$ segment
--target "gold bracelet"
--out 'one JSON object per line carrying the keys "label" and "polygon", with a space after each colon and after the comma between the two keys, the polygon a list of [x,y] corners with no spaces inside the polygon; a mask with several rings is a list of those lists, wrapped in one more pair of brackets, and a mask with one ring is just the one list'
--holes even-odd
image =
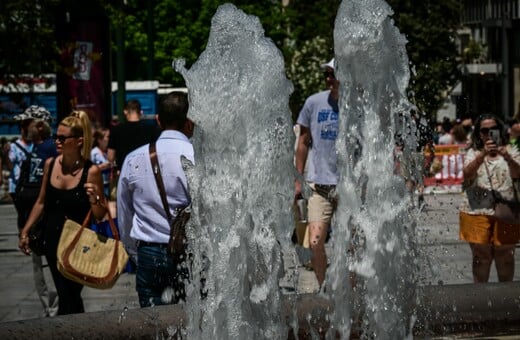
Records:
{"label": "gold bracelet", "polygon": [[20,239],[23,240],[28,238],[28,236],[27,235],[21,236],[23,235],[20,235]]}

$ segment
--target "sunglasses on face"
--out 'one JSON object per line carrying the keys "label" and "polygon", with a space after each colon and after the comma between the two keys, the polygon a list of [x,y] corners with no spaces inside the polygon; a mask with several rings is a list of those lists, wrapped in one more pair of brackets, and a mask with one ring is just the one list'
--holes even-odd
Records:
{"label": "sunglasses on face", "polygon": [[62,144],[68,139],[70,138],[74,138],[77,136],[69,136],[59,135],[55,134],[54,136],[53,134],[53,139],[58,142]]}
{"label": "sunglasses on face", "polygon": [[329,71],[325,71],[324,73],[323,71],[323,74],[325,78],[329,78],[329,77],[333,79],[335,79],[335,77],[334,72]]}
{"label": "sunglasses on face", "polygon": [[494,127],[484,128],[480,128],[480,132],[485,135],[488,135],[491,130],[498,130],[500,129],[496,126],[492,126]]}

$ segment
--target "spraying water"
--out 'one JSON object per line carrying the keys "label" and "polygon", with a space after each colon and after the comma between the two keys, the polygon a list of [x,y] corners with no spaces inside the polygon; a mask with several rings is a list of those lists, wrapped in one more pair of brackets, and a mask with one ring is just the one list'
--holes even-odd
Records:
{"label": "spraying water", "polygon": [[[399,124],[399,116],[409,116],[411,105],[407,100],[406,91],[409,79],[409,70],[404,38],[399,32],[389,17],[393,12],[383,0],[349,0],[341,3],[335,22],[334,39],[337,78],[340,82],[340,128],[337,146],[340,174],[338,189],[340,199],[334,224],[333,251],[334,255],[328,275],[335,308],[332,318],[333,328],[328,335],[338,331],[344,339],[350,334],[351,320],[362,329],[366,336],[373,336],[379,339],[402,339],[410,335],[411,324],[410,320],[414,289],[414,268],[412,259],[414,246],[413,219],[408,213],[403,194],[404,185],[401,179],[393,174],[394,133],[405,128]],[[408,139],[407,145],[415,145],[415,141]]]}
{"label": "spraying water", "polygon": [[266,38],[258,18],[247,15],[229,3],[220,7],[213,18],[207,47],[193,66],[187,71],[179,60],[175,67],[184,77],[189,90],[190,104],[189,116],[196,124],[194,143],[196,166],[187,172],[193,201],[193,218],[190,238],[196,255],[193,273],[204,277],[207,296],[202,302],[198,293],[200,278],[193,278],[187,304],[189,321],[187,339],[275,339],[288,332],[281,318],[281,305],[278,281],[283,272],[280,243],[288,240],[292,225],[290,211],[293,187],[292,172],[291,121],[288,100],[293,89],[292,84],[285,76],[283,56],[270,39]]}
{"label": "spraying water", "polygon": [[[286,323],[281,317],[281,304],[278,281],[283,269],[280,253],[281,247],[286,246],[293,223],[290,208],[293,193],[292,134],[288,101],[293,85],[285,78],[283,57],[271,40],[265,37],[259,20],[227,4],[219,8],[213,19],[207,48],[188,71],[182,61],[176,61],[175,67],[185,78],[190,98],[190,117],[196,124],[194,139],[196,166],[187,168],[194,208],[188,234],[194,255],[193,276],[188,289],[186,337],[192,339],[279,339],[288,336]],[[405,92],[410,78],[404,40],[390,19],[391,10],[383,0],[349,0],[342,3],[338,12],[334,34],[337,77],[340,82],[340,129],[337,144],[341,174],[338,209],[333,224],[333,250],[327,276],[327,297],[334,305],[328,338],[351,336],[352,321],[361,326],[367,337],[397,339],[409,336],[411,307],[407,304],[413,301],[414,275],[411,259],[413,255],[413,223],[403,199],[404,182],[393,174],[393,133],[403,127],[398,124],[398,114],[407,115],[410,108]],[[201,281],[208,297],[200,300]]]}

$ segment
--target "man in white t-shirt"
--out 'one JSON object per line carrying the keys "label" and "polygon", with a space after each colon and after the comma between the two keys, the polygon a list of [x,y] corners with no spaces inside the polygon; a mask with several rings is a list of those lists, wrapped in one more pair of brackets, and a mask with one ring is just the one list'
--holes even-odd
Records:
{"label": "man in white t-shirt", "polygon": [[[312,252],[311,263],[320,287],[324,283],[327,264],[327,259],[325,251],[325,242],[331,219],[336,207],[336,185],[338,181],[337,156],[335,145],[339,127],[338,122],[339,115],[338,102],[338,95],[339,84],[334,74],[335,67],[333,59],[326,64],[321,64],[328,90],[317,93],[308,98],[299,114],[297,123],[300,127],[300,135],[297,142],[296,153],[296,169],[300,174],[304,174],[305,164],[309,162],[308,170],[305,175],[305,179],[313,190],[308,202],[308,221],[309,241]],[[302,198],[302,183],[297,179],[295,183],[295,199]],[[312,149],[312,153],[308,152]]]}

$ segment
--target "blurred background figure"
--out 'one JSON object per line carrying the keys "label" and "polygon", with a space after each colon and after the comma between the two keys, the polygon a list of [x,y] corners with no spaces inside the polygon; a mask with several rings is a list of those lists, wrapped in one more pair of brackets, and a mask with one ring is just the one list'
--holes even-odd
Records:
{"label": "blurred background figure", "polygon": [[121,170],[121,167],[127,154],[139,147],[157,139],[160,133],[159,127],[155,124],[150,124],[142,119],[143,113],[139,100],[129,100],[126,104],[124,110],[126,121],[114,126],[110,134],[108,145],[107,155],[110,162],[115,163],[116,170]]}
{"label": "blurred background figure", "polygon": [[509,129],[509,143],[516,147],[519,151],[520,149],[520,112],[514,116]]}
{"label": "blurred background figure", "polygon": [[471,135],[473,131],[473,122],[472,118],[466,118],[462,120],[461,124],[465,131],[467,136],[467,137],[468,142],[471,138]]}
{"label": "blurred background figure", "polygon": [[[404,134],[398,133],[394,136],[395,142],[394,156],[396,168],[394,172],[401,175],[405,180],[410,209],[416,207],[420,210],[425,208],[424,191],[424,177],[426,173],[425,169],[429,169],[435,156],[433,147],[434,141],[433,131],[426,116],[415,111],[411,111],[410,121],[403,116],[405,129]],[[416,145],[406,145],[406,141],[413,135],[415,137]],[[417,202],[415,202],[415,194],[417,191]],[[424,157],[427,153],[428,158]]]}
{"label": "blurred background figure", "polygon": [[103,190],[105,197],[109,197],[109,191],[110,179],[112,168],[112,163],[108,159],[107,151],[110,134],[110,130],[107,128],[101,127],[94,130],[93,137],[93,147],[91,151],[90,157],[92,162],[99,167],[102,172],[103,182],[104,186],[104,190]]}
{"label": "blurred background figure", "polygon": [[440,129],[439,134],[439,138],[437,144],[442,145],[449,145],[453,144],[453,138],[451,133],[452,125],[449,119],[445,118],[442,123],[438,126]]}
{"label": "blurred background figure", "polygon": [[141,146],[156,140],[160,133],[160,130],[156,123],[151,124],[142,120],[143,114],[139,100],[128,100],[124,109],[124,113],[126,121],[120,123],[112,128],[108,144],[107,156],[109,161],[113,164],[114,169],[111,180],[109,200],[116,202],[118,177],[126,155]]}
{"label": "blurred background figure", "polygon": [[[31,210],[37,199],[42,184],[44,164],[47,159],[58,155],[55,144],[51,137],[51,128],[49,124],[51,117],[50,112],[43,107],[37,106],[31,106],[22,113],[13,118],[21,121],[21,138],[12,144],[9,159],[11,163],[11,185],[14,185],[14,193],[12,193],[14,204],[18,214],[17,227],[20,233],[28,218]],[[57,314],[58,299],[55,291],[48,288],[44,277],[42,257],[31,252],[33,267],[33,274],[36,290],[43,307],[42,317],[53,316]]]}
{"label": "blurred background figure", "polygon": [[454,144],[463,146],[467,146],[469,142],[469,138],[466,130],[462,124],[462,123],[455,125],[452,130],[453,142]]}

